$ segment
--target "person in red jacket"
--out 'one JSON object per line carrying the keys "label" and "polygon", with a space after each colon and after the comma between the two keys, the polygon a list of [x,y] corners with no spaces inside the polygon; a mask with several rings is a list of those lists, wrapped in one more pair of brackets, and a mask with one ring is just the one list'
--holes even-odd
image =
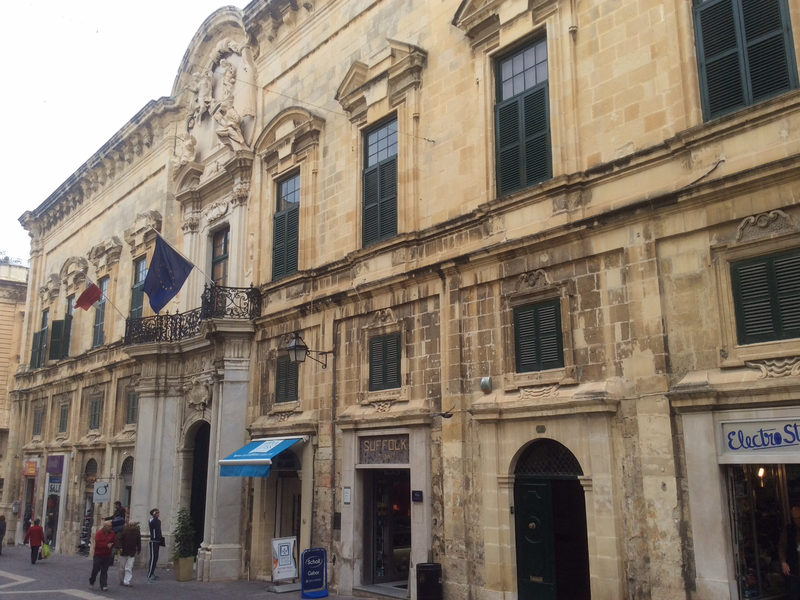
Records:
{"label": "person in red jacket", "polygon": [[44,542],[44,533],[43,529],[40,525],[40,519],[36,518],[34,521],[34,525],[29,528],[24,540],[24,545],[30,542],[31,552],[31,563],[35,564],[39,556],[40,549]]}
{"label": "person in red jacket", "polygon": [[113,550],[116,545],[116,536],[112,529],[112,520],[105,520],[103,526],[95,535],[95,547],[92,571],[89,580],[89,587],[93,589],[99,571],[100,575],[100,586],[102,591],[108,591],[108,569],[113,563],[114,558],[113,554]]}

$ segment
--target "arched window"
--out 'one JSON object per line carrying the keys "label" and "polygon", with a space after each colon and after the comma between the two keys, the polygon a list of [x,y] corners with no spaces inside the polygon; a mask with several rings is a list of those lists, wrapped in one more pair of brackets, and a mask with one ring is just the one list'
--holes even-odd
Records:
{"label": "arched window", "polygon": [[583,472],[578,461],[569,449],[555,440],[542,439],[533,442],[523,453],[518,460],[515,470],[515,475],[556,476],[582,476]]}
{"label": "arched window", "polygon": [[87,461],[84,472],[85,475],[96,475],[98,470],[98,465],[96,460],[92,458]]}
{"label": "arched window", "polygon": [[124,461],[121,468],[120,474],[124,476],[127,475],[133,475],[134,461],[133,457],[128,456]]}

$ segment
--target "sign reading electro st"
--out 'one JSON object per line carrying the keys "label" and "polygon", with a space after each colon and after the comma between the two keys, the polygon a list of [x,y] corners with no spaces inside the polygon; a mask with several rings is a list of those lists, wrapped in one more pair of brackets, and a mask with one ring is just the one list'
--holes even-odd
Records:
{"label": "sign reading electro st", "polygon": [[768,420],[737,421],[721,422],[720,455],[730,457],[751,457],[757,460],[763,460],[766,455],[779,455],[785,459],[795,454],[800,462],[800,419],[772,419]]}

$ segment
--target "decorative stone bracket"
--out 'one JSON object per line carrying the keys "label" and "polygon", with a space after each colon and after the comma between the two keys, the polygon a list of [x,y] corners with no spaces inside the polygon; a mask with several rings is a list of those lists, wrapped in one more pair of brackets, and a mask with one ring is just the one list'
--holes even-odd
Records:
{"label": "decorative stone bracket", "polygon": [[161,232],[162,222],[162,215],[157,211],[153,210],[138,214],[131,227],[124,231],[124,239],[129,246],[133,257],[141,255],[145,250],[146,245],[155,239],[156,235],[153,229],[157,232]]}
{"label": "decorative stone bracket", "polygon": [[92,247],[87,256],[94,267],[95,271],[98,275],[102,274],[119,261],[122,250],[122,243],[116,235]]}

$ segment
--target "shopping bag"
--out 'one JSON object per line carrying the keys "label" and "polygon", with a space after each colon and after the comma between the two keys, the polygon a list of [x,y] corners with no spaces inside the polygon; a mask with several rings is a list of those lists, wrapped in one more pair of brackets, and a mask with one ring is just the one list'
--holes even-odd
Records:
{"label": "shopping bag", "polygon": [[47,544],[43,544],[42,548],[41,553],[43,559],[49,558],[51,554],[50,546]]}

